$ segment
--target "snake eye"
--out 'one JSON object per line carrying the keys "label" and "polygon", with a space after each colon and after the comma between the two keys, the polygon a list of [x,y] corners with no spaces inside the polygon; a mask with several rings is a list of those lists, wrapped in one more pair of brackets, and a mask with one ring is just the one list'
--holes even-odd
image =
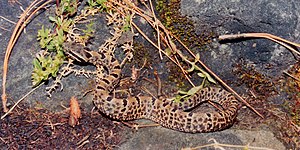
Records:
{"label": "snake eye", "polygon": [[82,53],[84,56],[85,57],[88,59],[89,59],[94,55],[90,54],[87,50],[83,50],[85,51],[82,51]]}

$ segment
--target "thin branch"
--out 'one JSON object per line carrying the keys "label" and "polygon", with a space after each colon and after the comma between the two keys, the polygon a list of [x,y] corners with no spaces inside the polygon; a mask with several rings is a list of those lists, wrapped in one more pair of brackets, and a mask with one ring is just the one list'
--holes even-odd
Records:
{"label": "thin branch", "polygon": [[5,28],[1,26],[0,27],[2,29],[7,31],[11,31],[10,30]]}
{"label": "thin branch", "polygon": [[243,38],[265,38],[273,41],[285,47],[290,50],[290,51],[295,53],[299,55],[300,55],[300,52],[299,52],[290,46],[288,45],[294,45],[292,46],[299,47],[300,49],[300,44],[289,41],[274,35],[267,33],[243,33],[241,34],[227,35],[223,35],[219,36],[219,40],[229,40]]}
{"label": "thin branch", "polygon": [[10,23],[15,24],[16,24],[16,23],[6,18],[7,17],[0,16],[0,18],[4,19],[5,20]]}
{"label": "thin branch", "polygon": [[8,110],[6,106],[7,101],[6,88],[6,83],[8,67],[9,58],[13,48],[17,40],[25,27],[30,21],[30,20],[37,11],[43,8],[47,5],[53,1],[54,0],[49,0],[45,1],[35,0],[22,14],[18,22],[17,23],[15,28],[13,32],[7,47],[4,60],[3,69],[2,89],[2,99],[3,111],[5,112],[9,111]]}
{"label": "thin branch", "polygon": [[43,84],[40,84],[40,85],[36,87],[30,91],[26,94],[13,105],[2,117],[1,115],[1,119],[3,119],[10,113],[11,113],[12,110],[23,100],[29,95],[41,86]]}
{"label": "thin branch", "polygon": [[219,143],[214,139],[210,139],[207,141],[213,141],[213,143],[204,145],[191,148],[184,148],[181,150],[195,150],[205,148],[212,147],[216,149],[226,149],[223,147],[234,148],[248,149],[255,150],[275,150],[271,148],[261,147],[249,146],[249,144],[245,145],[239,145],[225,144]]}
{"label": "thin branch", "polygon": [[283,73],[295,80],[299,82],[300,82],[300,79],[292,75],[285,71],[283,71]]}

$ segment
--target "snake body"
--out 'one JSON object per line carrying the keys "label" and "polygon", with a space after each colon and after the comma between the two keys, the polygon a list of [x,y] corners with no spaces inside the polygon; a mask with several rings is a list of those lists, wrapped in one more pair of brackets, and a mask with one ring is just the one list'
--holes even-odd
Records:
{"label": "snake body", "polygon": [[[93,92],[94,96],[93,101],[96,107],[103,113],[113,119],[122,120],[149,119],[167,128],[185,132],[195,133],[198,132],[210,132],[222,130],[228,128],[233,124],[237,114],[239,104],[236,98],[230,93],[220,88],[210,87],[204,88],[198,91],[197,93],[186,100],[181,100],[181,102],[174,102],[164,98],[158,98],[158,99],[148,96],[133,96],[119,97],[115,95],[113,91],[119,83],[121,71],[121,67],[118,61],[112,53],[99,52],[83,50],[70,52],[73,56],[92,64],[96,67],[97,74],[95,78],[96,86]],[[207,101],[210,101],[218,104],[222,107],[223,111],[205,112],[194,112],[190,110]]]}

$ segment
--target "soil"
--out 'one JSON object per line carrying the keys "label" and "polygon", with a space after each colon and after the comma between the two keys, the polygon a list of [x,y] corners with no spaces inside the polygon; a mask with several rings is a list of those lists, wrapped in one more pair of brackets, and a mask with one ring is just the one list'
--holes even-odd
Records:
{"label": "soil", "polygon": [[25,106],[19,106],[15,111],[2,120],[0,124],[1,128],[0,133],[1,140],[0,145],[1,149],[83,149],[81,148],[90,149],[112,149],[116,147],[120,144],[122,137],[122,132],[124,128],[123,124],[115,123],[108,119],[103,117],[98,113],[91,114],[91,112],[83,112],[79,124],[74,127],[69,125],[69,111],[65,111],[60,113],[52,113],[47,110],[38,108],[28,108]]}

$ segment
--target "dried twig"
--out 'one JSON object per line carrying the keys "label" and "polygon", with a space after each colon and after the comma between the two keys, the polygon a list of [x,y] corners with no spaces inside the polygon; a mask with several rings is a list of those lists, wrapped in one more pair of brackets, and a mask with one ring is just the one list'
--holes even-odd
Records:
{"label": "dried twig", "polygon": [[295,80],[299,82],[300,82],[300,79],[292,75],[285,71],[283,71],[283,73]]}
{"label": "dried twig", "polygon": [[17,105],[29,95],[41,86],[43,84],[39,84],[41,85],[37,86],[26,94],[13,105],[2,117],[1,115],[1,119],[5,118]]}
{"label": "dried twig", "polygon": [[123,124],[135,130],[138,130],[139,128],[152,127],[156,127],[161,125],[159,124],[155,124],[157,123],[151,124],[144,124],[132,123],[134,124],[122,121]]}
{"label": "dried twig", "polygon": [[8,2],[12,5],[14,5],[16,3],[19,5],[23,5],[17,0],[8,0]]}
{"label": "dried twig", "polygon": [[76,145],[78,145],[77,148],[78,149],[85,145],[85,144],[89,143],[89,140],[88,140],[90,137],[90,135],[85,135],[87,136],[83,137],[84,138],[80,140]]}
{"label": "dried twig", "polygon": [[267,33],[244,33],[240,34],[228,35],[223,35],[219,36],[219,40],[228,40],[244,38],[265,38],[273,41],[285,47],[292,52],[293,52],[299,55],[300,57],[300,52],[299,52],[290,46],[289,45],[295,46],[300,48],[300,44],[289,41],[274,35]]}
{"label": "dried twig", "polygon": [[10,31],[10,30],[5,28],[1,26],[0,25],[0,29],[2,29],[6,31]]}
{"label": "dried twig", "polygon": [[7,47],[4,60],[3,69],[2,89],[2,99],[3,111],[7,113],[8,109],[6,105],[7,101],[6,88],[6,82],[8,66],[8,63],[11,52],[18,38],[27,24],[28,23],[29,23],[31,18],[35,15],[37,11],[43,8],[52,2],[54,1],[52,0],[45,0],[39,1],[41,0],[35,0],[22,14],[18,22],[17,23],[15,28],[13,32]]}
{"label": "dried twig", "polygon": [[212,144],[202,145],[204,146],[199,146],[191,148],[190,147],[188,148],[182,148],[182,150],[195,150],[199,149],[199,150],[203,148],[214,147],[216,149],[226,150],[225,149],[224,147],[231,148],[239,148],[244,149],[259,150],[274,150],[274,149],[262,147],[259,147],[249,146],[249,144],[245,145],[237,145],[227,144],[223,144],[218,142],[214,139],[213,138],[208,140],[209,141],[213,141],[213,143]]}
{"label": "dried twig", "polygon": [[5,20],[10,23],[15,24],[16,24],[16,23],[6,18],[7,17],[0,16],[0,18],[4,19]]}

